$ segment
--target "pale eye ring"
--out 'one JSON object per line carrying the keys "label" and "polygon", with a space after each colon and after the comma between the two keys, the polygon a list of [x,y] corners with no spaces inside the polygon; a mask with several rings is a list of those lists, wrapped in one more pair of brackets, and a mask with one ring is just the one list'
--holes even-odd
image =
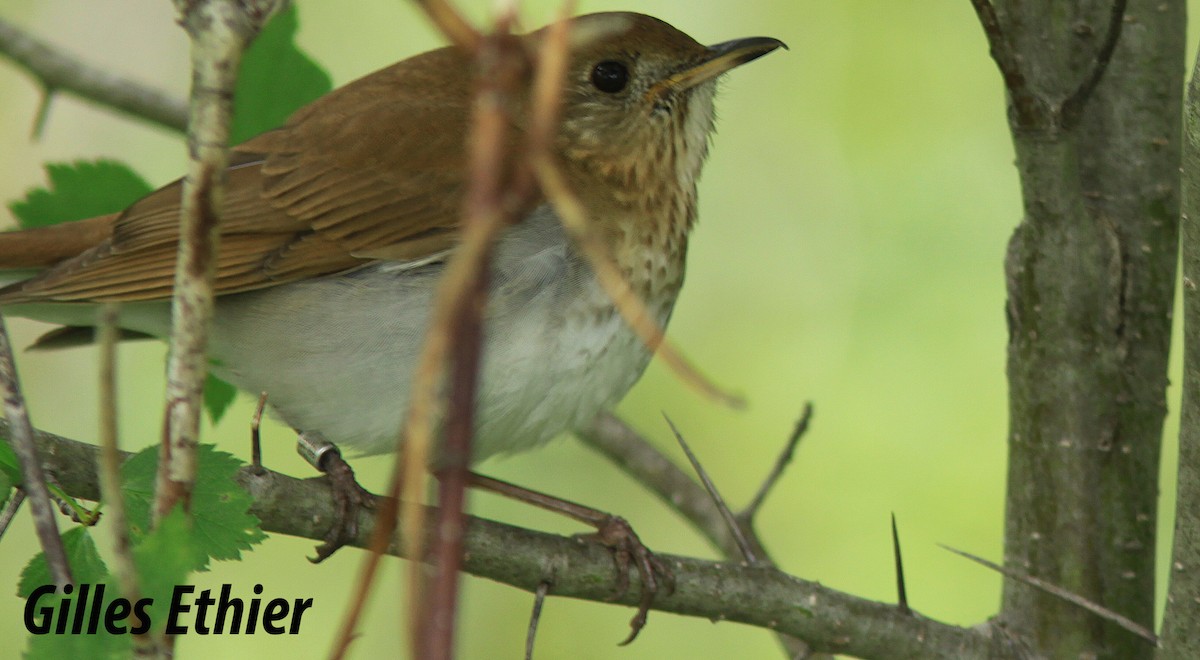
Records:
{"label": "pale eye ring", "polygon": [[619,93],[626,87],[629,81],[629,72],[625,64],[617,61],[607,60],[596,64],[591,73],[590,79],[593,85],[600,91],[611,94]]}

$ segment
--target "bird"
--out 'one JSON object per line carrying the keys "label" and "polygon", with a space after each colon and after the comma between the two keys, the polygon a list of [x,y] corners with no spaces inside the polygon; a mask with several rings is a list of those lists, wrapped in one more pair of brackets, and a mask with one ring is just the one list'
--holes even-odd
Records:
{"label": "bird", "polygon": [[[215,272],[216,299],[208,349],[213,373],[250,393],[267,392],[274,415],[298,431],[317,433],[351,454],[370,455],[394,451],[439,277],[462,237],[469,125],[474,81],[471,56],[450,45],[414,56],[353,81],[299,109],[281,126],[231,148]],[[725,72],[785,45],[772,37],[751,37],[706,46],[660,19],[635,13],[613,12],[573,17],[559,123],[551,147],[566,182],[581,200],[591,223],[625,279],[660,325],[666,325],[683,284],[688,240],[697,220],[697,187],[713,131],[716,82]],[[617,403],[639,378],[654,353],[627,325],[545,195],[536,192],[495,242],[490,268],[472,460],[537,447]],[[127,332],[168,337],[182,182],[175,180],[117,213],[48,227],[0,234],[0,270],[36,270],[36,274],[0,288],[0,312],[75,328],[93,325],[97,303],[119,303],[119,326]],[[518,37],[532,47],[548,35],[544,28]]]}

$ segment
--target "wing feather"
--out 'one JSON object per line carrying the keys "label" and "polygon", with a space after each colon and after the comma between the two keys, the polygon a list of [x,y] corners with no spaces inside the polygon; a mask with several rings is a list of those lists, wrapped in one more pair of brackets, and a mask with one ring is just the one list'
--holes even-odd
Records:
{"label": "wing feather", "polygon": [[[470,71],[466,59],[453,49],[441,49],[400,62],[342,88],[297,111],[284,127],[263,134],[232,150],[227,177],[216,277],[218,295],[246,291],[349,270],[378,259],[422,260],[451,250],[459,238],[464,178]],[[0,302],[59,301],[131,301],[169,298],[173,281],[182,185],[177,180],[135,203],[114,221],[111,237],[27,280],[0,290]],[[434,79],[432,71],[450,72]]]}

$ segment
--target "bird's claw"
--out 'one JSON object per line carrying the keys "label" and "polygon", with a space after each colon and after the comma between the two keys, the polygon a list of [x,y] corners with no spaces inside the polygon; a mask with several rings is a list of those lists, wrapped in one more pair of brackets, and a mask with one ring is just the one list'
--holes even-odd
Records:
{"label": "bird's claw", "polygon": [[317,555],[308,559],[314,563],[319,563],[333,554],[340,548],[356,539],[358,535],[358,513],[360,508],[374,509],[376,500],[375,496],[358,484],[352,469],[334,445],[316,433],[300,433],[297,446],[298,452],[311,464],[325,474],[329,481],[335,505],[333,520],[322,544],[316,548]]}
{"label": "bird's claw", "polygon": [[629,571],[631,564],[636,568],[642,585],[642,593],[636,613],[630,621],[631,633],[619,645],[627,645],[635,639],[646,623],[649,610],[659,592],[674,593],[675,581],[673,572],[643,544],[628,522],[619,516],[609,516],[598,525],[597,532],[579,536],[584,540],[600,543],[612,551],[617,571],[617,587],[614,593],[608,600],[616,600],[625,596],[629,586]]}

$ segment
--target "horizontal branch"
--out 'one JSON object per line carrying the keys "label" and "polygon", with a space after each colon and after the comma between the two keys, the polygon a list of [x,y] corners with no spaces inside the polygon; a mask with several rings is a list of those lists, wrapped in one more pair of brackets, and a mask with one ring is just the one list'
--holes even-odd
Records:
{"label": "horizontal branch", "polygon": [[187,129],[187,106],[184,100],[170,97],[160,91],[90,65],[27,33],[11,23],[0,18],[0,53],[31,74],[49,95],[62,90],[88,101],[102,105],[181,133]]}
{"label": "horizontal branch", "polygon": [[[996,627],[985,625],[968,629],[947,625],[912,614],[903,614],[895,606],[858,598],[768,568],[659,554],[675,573],[678,586],[673,594],[659,594],[652,609],[714,620],[736,621],[791,635],[809,642],[813,650],[848,654],[860,657],[987,658],[1024,658],[1020,645]],[[551,595],[606,602],[617,589],[617,577],[610,552],[600,546],[470,516],[467,527],[464,571],[533,592],[547,579],[552,581]],[[333,518],[335,507],[326,482],[318,478],[302,480],[269,471],[258,477],[245,468],[238,476],[238,481],[256,500],[250,512],[259,517],[265,531],[321,540]],[[96,468],[97,447],[40,431],[35,434],[48,470],[64,490],[77,497],[94,500],[100,496]],[[375,520],[369,511],[359,511],[359,535],[351,544],[361,548],[368,544]],[[626,594],[614,602],[634,607],[641,596],[636,573]],[[387,552],[398,555],[403,545],[396,539]],[[8,426],[0,423],[0,436],[8,438]]]}

